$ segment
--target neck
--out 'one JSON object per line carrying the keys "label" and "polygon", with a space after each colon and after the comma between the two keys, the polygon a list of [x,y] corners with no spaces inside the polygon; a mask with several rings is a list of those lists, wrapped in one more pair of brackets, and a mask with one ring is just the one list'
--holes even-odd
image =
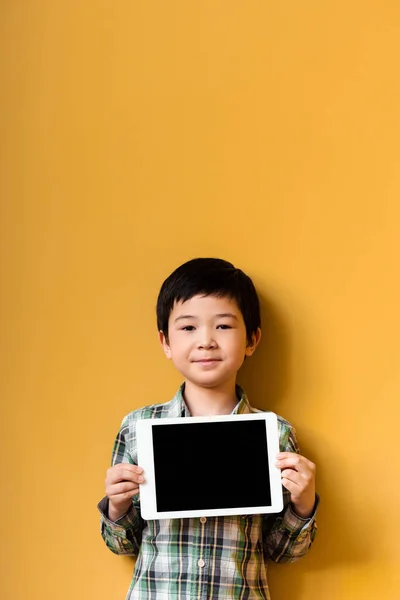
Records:
{"label": "neck", "polygon": [[202,416],[223,415],[230,414],[238,403],[235,386],[236,382],[232,381],[215,388],[206,388],[198,386],[191,382],[185,381],[184,400],[192,416]]}

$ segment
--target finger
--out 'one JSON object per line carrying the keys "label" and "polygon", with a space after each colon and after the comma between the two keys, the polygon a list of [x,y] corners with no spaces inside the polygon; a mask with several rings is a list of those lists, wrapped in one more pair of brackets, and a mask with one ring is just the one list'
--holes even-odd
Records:
{"label": "finger", "polygon": [[305,489],[307,486],[314,485],[315,479],[315,472],[310,469],[306,468],[297,468],[297,469],[289,467],[290,468],[283,468],[281,471],[281,476],[293,481]]}
{"label": "finger", "polygon": [[108,481],[106,480],[105,484],[107,495],[116,495],[134,491],[136,493],[140,486],[140,484],[144,482],[144,477],[141,475],[137,475],[134,477],[142,480],[140,481],[136,481],[132,479],[128,480],[116,481]]}
{"label": "finger", "polygon": [[281,474],[281,478],[291,482],[296,485],[300,488],[304,488],[306,484],[305,480],[302,477],[298,472],[292,469],[284,469]]}
{"label": "finger", "polygon": [[116,496],[120,494],[124,494],[130,492],[130,493],[135,492],[136,494],[140,485],[129,482],[122,482],[116,484],[110,485],[106,487],[106,492],[107,496]]}
{"label": "finger", "polygon": [[108,496],[110,500],[112,500],[113,504],[116,505],[121,504],[127,501],[128,500],[130,500],[140,492],[139,488],[135,488],[134,490],[128,491],[124,493],[116,495]]}
{"label": "finger", "polygon": [[282,485],[291,492],[292,502],[295,498],[299,498],[305,494],[315,496],[315,486],[314,479],[312,475],[304,476],[300,473],[291,469],[286,469],[282,471],[281,476]]}
{"label": "finger", "polygon": [[297,453],[293,452],[286,452],[282,453],[278,453],[275,459],[279,462],[285,461],[289,461],[298,462],[304,458],[303,456]]}
{"label": "finger", "polygon": [[278,458],[276,462],[276,466],[281,469],[287,468],[291,468],[296,470],[300,472],[315,472],[315,464],[310,461],[304,457],[300,455],[291,453],[286,453],[289,455],[282,458]]}
{"label": "finger", "polygon": [[124,464],[120,465],[108,469],[107,474],[106,481],[111,484],[122,481],[132,481],[136,483],[141,483],[144,481],[143,474],[143,470],[137,467],[135,470],[129,468]]}
{"label": "finger", "polygon": [[119,473],[119,470],[125,470],[129,471],[133,473],[142,473],[143,469],[139,466],[134,464],[128,463],[118,463],[109,468],[111,469],[109,470],[114,470]]}
{"label": "finger", "polygon": [[292,495],[296,496],[300,493],[300,489],[298,485],[292,481],[286,478],[282,478],[282,484],[291,494]]}

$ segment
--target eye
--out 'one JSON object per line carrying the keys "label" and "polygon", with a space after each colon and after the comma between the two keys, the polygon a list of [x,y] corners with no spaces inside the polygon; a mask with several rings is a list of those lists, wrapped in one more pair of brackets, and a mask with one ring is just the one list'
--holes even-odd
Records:
{"label": "eye", "polygon": [[193,331],[195,329],[194,326],[190,325],[186,326],[185,326],[181,329],[184,331]]}
{"label": "eye", "polygon": [[226,324],[220,324],[222,325],[218,325],[217,328],[220,328],[224,330],[227,329],[231,329],[231,326]]}

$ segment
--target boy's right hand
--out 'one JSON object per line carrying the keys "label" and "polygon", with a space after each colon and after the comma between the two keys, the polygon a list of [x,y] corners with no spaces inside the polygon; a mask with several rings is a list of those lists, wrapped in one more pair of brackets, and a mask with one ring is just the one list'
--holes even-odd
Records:
{"label": "boy's right hand", "polygon": [[128,463],[120,463],[111,467],[107,471],[105,483],[106,494],[109,499],[108,517],[112,521],[116,521],[127,512],[132,502],[132,497],[139,493],[139,484],[144,483],[143,470],[141,467]]}

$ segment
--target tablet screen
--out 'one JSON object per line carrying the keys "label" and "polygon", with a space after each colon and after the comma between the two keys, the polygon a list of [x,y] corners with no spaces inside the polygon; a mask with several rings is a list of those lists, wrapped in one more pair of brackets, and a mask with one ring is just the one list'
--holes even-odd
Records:
{"label": "tablet screen", "polygon": [[157,512],[161,512],[271,506],[271,494],[268,463],[267,431],[263,420],[242,421],[233,421],[166,425],[153,427],[153,442],[154,464]]}
{"label": "tablet screen", "polygon": [[181,418],[145,419],[139,420],[136,427],[138,458],[138,463],[144,470],[145,481],[140,486],[140,511],[143,519],[186,518],[206,516],[224,516],[281,512],[283,505],[281,474],[275,464],[276,455],[279,450],[279,433],[277,417],[273,412],[260,412],[252,414]]}

